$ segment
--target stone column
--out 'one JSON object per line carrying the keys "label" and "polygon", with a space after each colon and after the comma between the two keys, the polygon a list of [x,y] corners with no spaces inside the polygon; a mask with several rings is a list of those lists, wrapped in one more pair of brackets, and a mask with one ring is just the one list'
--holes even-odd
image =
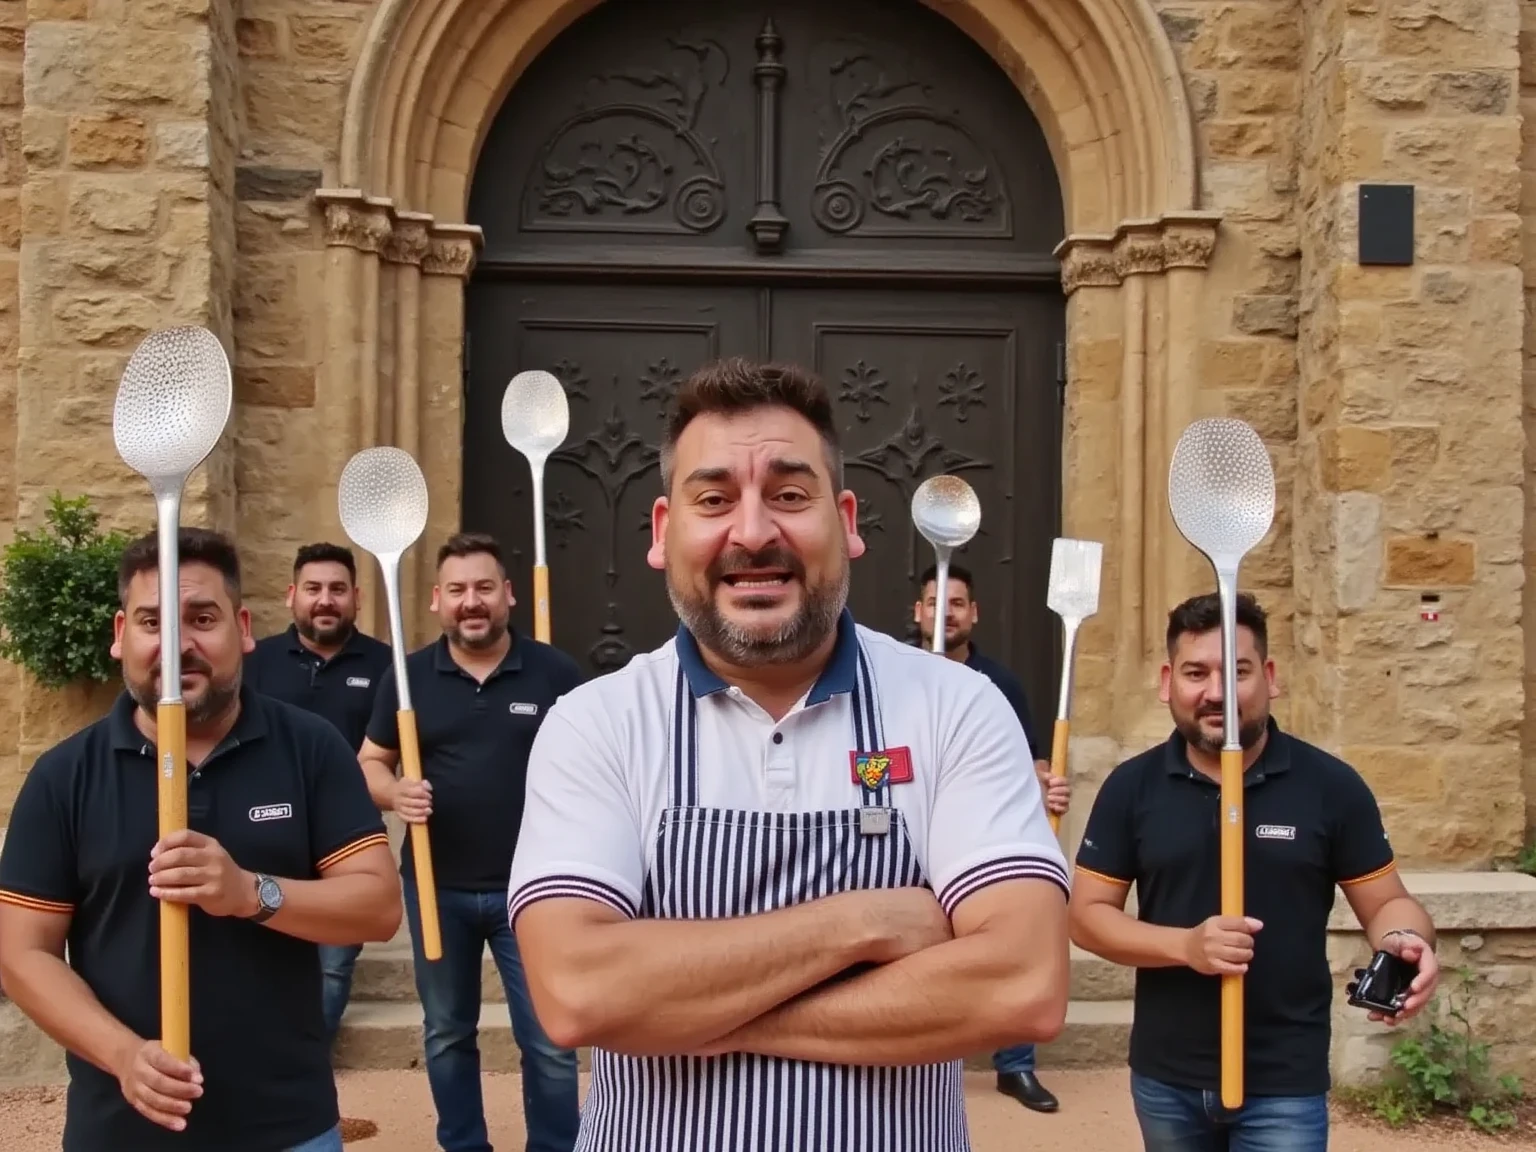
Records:
{"label": "stone column", "polygon": [[[319,189],[314,195],[324,211],[326,246],[326,336],[317,401],[326,455],[327,484],[320,500],[340,536],[335,487],[346,462],[363,447],[389,443],[412,453],[429,483],[429,518],[425,531],[401,564],[402,612],[408,645],[415,646],[438,630],[427,610],[435,550],[445,537],[460,527],[460,448],[462,441],[463,282],[470,272],[481,240],[479,227],[436,223],[430,215],[397,210],[391,201],[351,189]],[[364,595],[363,625],[372,635],[387,638],[388,627],[376,563],[369,557],[358,572]]]}
{"label": "stone column", "polygon": [[[18,521],[33,522],[53,489],[92,496],[113,523],[140,532],[153,527],[154,511],[146,483],[121,465],[111,432],[115,390],[128,355],[148,331],[178,324],[203,324],[219,334],[233,362],[230,291],[234,280],[233,185],[236,96],[233,8],[200,0],[84,4],[59,1],[28,5],[20,150],[24,159],[19,294],[16,508]],[[24,761],[85,719],[93,719],[102,700],[26,690],[19,742]],[[228,436],[188,483],[182,522],[231,528],[234,520],[233,463]]]}
{"label": "stone column", "polygon": [[[1355,765],[1378,792],[1400,859],[1418,866],[1482,866],[1517,849],[1524,827],[1519,734],[1524,704],[1521,620],[1523,472],[1519,183],[1520,133],[1517,105],[1519,5],[1513,0],[1458,4],[1307,0],[1303,122],[1308,125],[1300,175],[1303,272],[1299,356],[1302,377],[1294,507],[1297,673],[1293,685],[1298,729]],[[1363,181],[1415,185],[1415,253],[1412,267],[1365,267],[1358,264],[1358,189]]]}

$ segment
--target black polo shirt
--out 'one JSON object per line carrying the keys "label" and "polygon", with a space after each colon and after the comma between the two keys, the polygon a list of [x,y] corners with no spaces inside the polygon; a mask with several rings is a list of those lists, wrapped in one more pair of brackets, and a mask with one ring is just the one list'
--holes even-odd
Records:
{"label": "black polo shirt", "polygon": [[[446,637],[410,654],[406,662],[418,732],[423,775],[432,785],[431,850],[435,884],[441,888],[480,892],[505,892],[524,807],[528,758],[535,736],[551,704],[583,681],[578,664],[564,652],[513,632],[506,656],[481,684],[453,660]],[[375,745],[398,750],[397,695],[393,667],[384,676],[367,736]],[[410,876],[415,871],[411,852],[401,852],[401,875]]]}
{"label": "black polo shirt", "polygon": [[[194,1103],[184,1133],[169,1132],[144,1119],[124,1100],[117,1079],[71,1054],[63,1152],[274,1152],[314,1138],[338,1123],[338,1105],[321,1008],[321,973],[317,945],[239,918],[212,916],[190,909],[190,1048],[205,1074],[204,1095]],[[0,900],[20,906],[71,913],[68,961],[109,1012],[144,1039],[160,1036],[159,902],[149,895],[148,864],[158,831],[155,749],[133,723],[134,703],[124,692],[108,715],[41,755],[18,793],[0,861]],[[317,879],[322,868],[388,839],[352,750],[328,722],[245,687],[240,694],[241,714],[226,740],[188,774],[189,825],[219,841],[240,867],[287,879]]]}
{"label": "black polo shirt", "polygon": [[964,662],[966,666],[984,674],[999,688],[1014,710],[1024,731],[1031,751],[1035,759],[1049,759],[1049,748],[1043,749],[1037,741],[1032,719],[1021,682],[1011,671],[998,662],[980,653],[973,640],[969,645],[968,656]]}
{"label": "black polo shirt", "polygon": [[[1245,978],[1245,1083],[1251,1096],[1310,1095],[1328,1092],[1333,982],[1326,954],[1326,929],[1337,886],[1372,879],[1395,866],[1375,797],[1354,768],[1314,746],[1282,732],[1271,719],[1266,749],[1245,774],[1245,912],[1264,924],[1254,938],[1255,954]],[[1075,862],[1080,871],[1136,886],[1140,920],[1160,925],[1190,928],[1220,913],[1219,784],[1189,766],[1184,739],[1175,732],[1168,741],[1116,767],[1105,780],[1091,811]],[[1220,979],[1182,966],[1138,969],[1129,1060],[1132,1071],[1168,1083],[1215,1092],[1220,1084]]]}
{"label": "black polo shirt", "polygon": [[245,657],[243,680],[256,690],[318,714],[336,726],[354,749],[360,748],[367,729],[379,683],[391,663],[391,647],[355,629],[343,646],[327,660],[302,644],[295,624],[284,631],[258,641],[254,650]]}

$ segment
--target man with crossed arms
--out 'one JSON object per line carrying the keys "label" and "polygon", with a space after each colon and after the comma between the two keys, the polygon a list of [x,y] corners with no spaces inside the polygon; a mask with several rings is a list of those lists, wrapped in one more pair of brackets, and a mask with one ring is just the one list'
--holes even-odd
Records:
{"label": "man with crossed arms", "polygon": [[575,1148],[586,1151],[874,1152],[968,1148],[961,1058],[1011,1042],[1052,1039],[1064,1027],[1069,969],[1064,913],[1065,860],[1050,829],[1021,728],[999,690],[983,676],[855,624],[846,607],[850,560],[863,552],[830,402],[822,383],[795,367],[730,361],[702,369],[680,387],[661,457],[663,495],[654,505],[651,565],[663,569],[682,626],[672,641],[565,695],[550,711],[529,759],[527,804],[510,877],[508,902],[537,1014],[557,1044],[593,1046],[593,1076]]}

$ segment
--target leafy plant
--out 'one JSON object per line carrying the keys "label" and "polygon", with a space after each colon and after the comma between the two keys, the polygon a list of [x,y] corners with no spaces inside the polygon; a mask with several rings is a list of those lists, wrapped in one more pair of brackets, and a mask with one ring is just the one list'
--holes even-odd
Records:
{"label": "leafy plant", "polygon": [[18,529],[0,561],[0,656],[24,667],[45,687],[60,688],[83,681],[108,683],[118,675],[117,663],[109,655],[114,615],[118,607],[117,566],[130,538],[120,533],[102,533],[99,529],[100,516],[85,495],[67,500],[56,490],[45,513],[46,526],[38,530]]}
{"label": "leafy plant", "polygon": [[[1463,1117],[1474,1127],[1490,1134],[1513,1128],[1517,1119],[1511,1107],[1524,1098],[1520,1080],[1509,1075],[1494,1077],[1490,1067],[1490,1044],[1475,1040],[1463,996],[1451,996],[1440,1014],[1456,1026],[1447,1026],[1432,1018],[1419,1035],[1406,1036],[1395,1044],[1390,1057],[1396,1074],[1366,1096],[1366,1103],[1379,1118],[1395,1127],[1427,1119],[1432,1113],[1453,1113]],[[1454,969],[1463,991],[1477,979],[1469,968]]]}

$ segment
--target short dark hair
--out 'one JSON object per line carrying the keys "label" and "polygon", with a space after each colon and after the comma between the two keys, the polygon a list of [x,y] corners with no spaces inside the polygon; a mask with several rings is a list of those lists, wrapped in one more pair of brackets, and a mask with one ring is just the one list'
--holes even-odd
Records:
{"label": "short dark hair", "polygon": [[[958,582],[964,584],[969,598],[975,599],[973,575],[969,569],[957,563],[951,562],[948,573],[948,579],[952,582]],[[918,591],[920,596],[927,584],[937,580],[937,565],[932,563],[923,573],[918,582]]]}
{"label": "short dark hair", "polygon": [[[215,530],[196,527],[181,527],[177,533],[178,564],[200,563],[212,567],[221,573],[233,605],[238,607],[242,600],[240,563],[237,549],[229,537]],[[131,542],[122,553],[118,569],[118,588],[120,607],[126,610],[128,602],[128,588],[134,578],[145,572],[157,570],[159,565],[158,532],[150,532]]]}
{"label": "short dark hair", "polygon": [[843,460],[832,402],[826,387],[816,374],[795,364],[775,362],[759,363],[740,357],[724,358],[699,368],[679,385],[671,404],[658,465],[664,491],[671,491],[673,457],[679,437],[695,417],[710,413],[740,414],[771,406],[786,407],[807,419],[821,436],[834,486],[843,488]]}
{"label": "short dark hair", "polygon": [[490,555],[497,563],[504,575],[507,570],[501,547],[495,537],[489,534],[465,532],[452,535],[439,547],[436,564],[440,568],[449,557],[464,557],[480,554]]}
{"label": "short dark hair", "polygon": [[[1170,660],[1179,639],[1186,634],[1204,634],[1221,627],[1221,608],[1219,594],[1207,593],[1186,599],[1169,613],[1166,642]],[[1236,621],[1238,626],[1247,628],[1253,633],[1260,658],[1268,658],[1267,615],[1252,593],[1240,593],[1236,597]]]}
{"label": "short dark hair", "polygon": [[354,554],[350,548],[327,542],[316,542],[301,546],[297,551],[293,565],[293,573],[295,578],[306,565],[313,563],[337,563],[346,568],[353,582],[356,583],[356,566]]}

